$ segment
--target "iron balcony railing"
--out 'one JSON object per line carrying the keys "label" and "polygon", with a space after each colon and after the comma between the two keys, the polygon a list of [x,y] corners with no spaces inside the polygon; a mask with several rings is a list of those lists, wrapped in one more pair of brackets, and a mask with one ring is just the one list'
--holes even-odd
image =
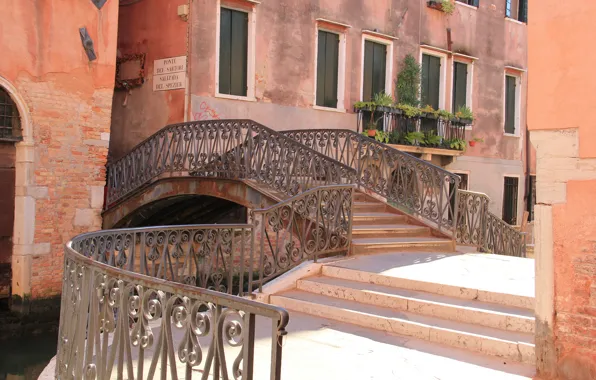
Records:
{"label": "iron balcony railing", "polygon": [[409,117],[403,113],[399,109],[384,107],[377,107],[377,110],[373,111],[363,109],[357,110],[357,132],[364,131],[369,128],[371,121],[377,129],[388,133],[391,139],[390,143],[395,144],[412,145],[407,139],[408,134],[412,132],[422,132],[425,136],[434,135],[440,138],[433,146],[438,148],[451,149],[451,143],[457,140],[465,141],[465,131],[468,124],[456,118],[452,119],[448,119],[434,114],[425,114]]}
{"label": "iron balcony railing", "polygon": [[458,190],[459,205],[459,209],[456,234],[456,240],[458,243],[477,246],[480,250],[497,254],[521,257],[525,257],[525,238],[526,234],[517,230],[489,211],[490,198],[485,194],[462,190]]}
{"label": "iron balcony railing", "polygon": [[278,191],[288,196],[292,196],[317,186],[354,183],[355,173],[353,169],[331,159],[275,131],[249,120],[217,120],[185,123],[167,126],[144,141],[119,160],[108,165],[106,203],[108,208],[134,192],[160,178],[170,176],[195,176],[209,178],[252,180]]}
{"label": "iron balcony railing", "polygon": [[458,210],[456,193],[460,180],[457,175],[420,159],[350,130],[296,130],[283,132],[287,136],[310,148],[351,168],[356,172],[354,183],[381,196],[388,201],[420,217],[438,228],[447,232],[454,233]]}
{"label": "iron balcony railing", "polygon": [[[246,226],[195,226],[189,227],[140,229],[134,230],[102,231],[78,236],[66,245],[65,252],[59,336],[55,377],[60,380],[83,379],[183,379],[231,378],[254,379],[256,316],[271,325],[269,374],[258,378],[281,379],[282,340],[289,317],[284,309],[235,296],[208,290],[178,281],[189,282],[183,265],[176,267],[175,262],[181,258],[176,250],[161,256],[154,249],[156,243],[176,245],[188,241],[218,241],[226,239],[227,233],[243,231]],[[143,247],[151,247],[145,256],[142,252]],[[201,255],[197,254],[187,259],[197,260]],[[210,240],[213,234],[218,236]]]}

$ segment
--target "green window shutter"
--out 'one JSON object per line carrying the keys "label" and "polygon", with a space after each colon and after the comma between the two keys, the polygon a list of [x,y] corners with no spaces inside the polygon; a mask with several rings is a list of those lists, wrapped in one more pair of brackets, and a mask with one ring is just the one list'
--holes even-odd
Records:
{"label": "green window shutter", "polygon": [[247,74],[248,52],[248,13],[221,8],[220,29],[220,50],[219,81],[219,93],[226,94],[241,96],[247,96]]}
{"label": "green window shutter", "polygon": [[518,20],[522,22],[527,23],[528,4],[528,0],[519,0]]}
{"label": "green window shutter", "polygon": [[385,92],[386,68],[386,59],[387,49],[386,45],[375,43],[371,41],[365,41],[364,63],[363,94],[363,101],[371,101],[374,95],[380,92]]}
{"label": "green window shutter", "polygon": [[505,133],[515,134],[516,105],[516,78],[511,76],[506,76],[505,101]]}
{"label": "green window shutter", "polygon": [[468,66],[467,64],[458,62],[454,62],[453,79],[453,105],[452,112],[455,113],[462,106],[467,106],[467,88],[468,74],[467,70]]}
{"label": "green window shutter", "polygon": [[430,105],[435,109],[439,109],[440,87],[440,69],[441,63],[439,57],[423,54],[422,59],[422,72],[421,79],[422,77],[421,92],[422,106]]}
{"label": "green window shutter", "polygon": [[319,106],[337,108],[338,73],[339,36],[339,35],[323,31],[319,31],[318,36],[317,74],[317,83],[316,104]]}

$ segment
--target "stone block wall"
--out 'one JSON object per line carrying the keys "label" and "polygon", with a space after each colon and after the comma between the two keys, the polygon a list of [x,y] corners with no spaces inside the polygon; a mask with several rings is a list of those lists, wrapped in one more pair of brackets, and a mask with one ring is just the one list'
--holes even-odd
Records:
{"label": "stone block wall", "polygon": [[[110,135],[110,124],[115,72],[119,1],[109,0],[99,9],[91,0],[61,0],[48,2],[10,1],[0,2],[0,49],[2,56],[11,58],[0,60],[0,86],[6,90],[16,104],[21,119],[22,141],[16,144],[15,175],[15,210],[12,258],[12,299],[20,304],[19,300],[50,298],[61,292],[64,244],[78,233],[100,229],[105,181],[105,167]],[[83,46],[79,29],[84,27],[91,38],[96,59],[90,60]]]}

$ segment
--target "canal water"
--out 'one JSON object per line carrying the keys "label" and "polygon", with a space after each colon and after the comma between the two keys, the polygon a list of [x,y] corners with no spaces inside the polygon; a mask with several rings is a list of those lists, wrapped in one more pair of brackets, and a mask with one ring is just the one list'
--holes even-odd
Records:
{"label": "canal water", "polygon": [[57,341],[57,332],[52,332],[39,335],[34,335],[4,340],[0,340],[0,380],[37,380],[40,374],[56,353]]}

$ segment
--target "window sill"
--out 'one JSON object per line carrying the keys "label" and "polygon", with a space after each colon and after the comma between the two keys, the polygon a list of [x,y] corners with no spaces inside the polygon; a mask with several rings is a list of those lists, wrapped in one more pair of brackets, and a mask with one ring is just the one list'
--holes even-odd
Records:
{"label": "window sill", "polygon": [[257,101],[256,98],[247,96],[241,96],[225,94],[216,93],[215,96],[216,98],[220,98],[234,100],[246,101],[251,102],[255,102]]}
{"label": "window sill", "polygon": [[462,7],[470,8],[474,10],[478,10],[478,7],[474,6],[464,3],[460,2],[456,0],[456,2],[455,0],[456,5],[464,6]]}
{"label": "window sill", "polygon": [[339,113],[346,113],[346,110],[344,109],[337,108],[325,107],[314,105],[313,104],[313,109],[323,111]]}
{"label": "window sill", "polygon": [[506,137],[510,137],[519,138],[522,137],[518,134],[513,134],[504,132],[503,135]]}
{"label": "window sill", "polygon": [[505,19],[509,21],[517,24],[526,25],[526,23],[520,21],[510,17],[505,17]]}

